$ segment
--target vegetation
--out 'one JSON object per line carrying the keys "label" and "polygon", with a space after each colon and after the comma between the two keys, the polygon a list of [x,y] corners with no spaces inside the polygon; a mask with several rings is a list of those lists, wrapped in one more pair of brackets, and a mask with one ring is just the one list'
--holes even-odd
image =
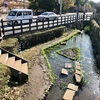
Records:
{"label": "vegetation", "polygon": [[79,84],[80,88],[81,88],[87,84],[88,84],[88,81],[85,80],[84,77],[82,77],[81,82]]}
{"label": "vegetation", "polygon": [[[48,0],[28,0],[30,1],[29,8],[33,9],[35,13],[36,12],[38,14],[39,14],[44,11],[53,11],[57,13],[61,12],[60,11],[60,0],[50,0],[52,1]],[[77,11],[77,7],[80,9],[78,10],[83,12],[84,10],[84,5],[86,5],[86,11],[90,11],[88,10],[92,11],[92,5],[95,5],[97,8],[97,4],[93,2],[92,4],[91,1],[85,0],[62,0],[62,12],[65,13],[69,11],[69,12],[72,11],[74,12]]]}
{"label": "vegetation", "polygon": [[[38,12],[45,11],[54,11],[58,13],[59,13],[60,4],[59,4],[58,0],[29,0],[30,2],[29,8],[30,8],[37,12],[40,11]],[[63,11],[69,10],[67,9],[74,5],[74,0],[64,0],[62,3],[62,5],[63,9],[62,7]]]}
{"label": "vegetation", "polygon": [[62,82],[60,83],[60,87],[62,90],[66,90],[68,85],[68,83],[66,82]]}
{"label": "vegetation", "polygon": [[80,49],[78,48],[66,48],[68,49],[61,50],[59,51],[58,49],[57,53],[65,57],[67,57],[73,60],[78,60],[80,57]]}
{"label": "vegetation", "polygon": [[13,53],[17,54],[18,52],[19,45],[18,40],[17,38],[9,38],[2,40],[0,46],[1,47]]}
{"label": "vegetation", "polygon": [[85,26],[84,28],[84,32],[88,34],[90,31],[90,26]]}
{"label": "vegetation", "polygon": [[75,33],[69,35],[64,39],[63,40],[59,41],[56,43],[50,46],[48,46],[42,49],[42,51],[41,51],[46,61],[48,67],[48,71],[50,76],[51,83],[52,81],[53,83],[56,78],[51,69],[51,65],[48,60],[47,56],[45,52],[46,52],[46,50],[50,49],[50,48],[60,44],[61,42],[62,41],[68,40],[75,35],[78,34],[78,31],[73,32]]}
{"label": "vegetation", "polygon": [[10,73],[11,75],[10,69],[6,66],[2,64],[0,64],[0,95],[1,97],[5,95],[4,94],[8,89],[8,84],[10,77]]}

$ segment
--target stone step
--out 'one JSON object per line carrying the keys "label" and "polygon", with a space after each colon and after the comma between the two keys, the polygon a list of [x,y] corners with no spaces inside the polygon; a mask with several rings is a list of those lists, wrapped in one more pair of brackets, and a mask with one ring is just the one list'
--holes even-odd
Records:
{"label": "stone step", "polygon": [[76,69],[81,70],[80,65],[76,65],[75,68],[76,70],[78,70]]}
{"label": "stone step", "polygon": [[12,65],[11,67],[19,71],[21,71],[21,60],[16,60],[14,63],[13,67]]}
{"label": "stone step", "polygon": [[4,64],[5,64],[8,58],[8,53],[4,53],[6,54],[1,54],[0,58],[0,62]]}
{"label": "stone step", "polygon": [[75,61],[75,66],[80,66],[79,62],[77,61]]}
{"label": "stone step", "polygon": [[61,42],[61,45],[66,45],[66,42]]}
{"label": "stone step", "polygon": [[67,89],[63,97],[64,100],[73,100],[74,94],[75,96],[75,91]]}
{"label": "stone step", "polygon": [[80,83],[81,81],[81,76],[75,73],[75,78],[77,83]]}
{"label": "stone step", "polygon": [[15,57],[9,57],[6,63],[6,65],[11,66],[13,66],[15,61]]}
{"label": "stone step", "polygon": [[67,88],[72,89],[70,90],[78,91],[78,86],[71,83],[69,83]]}
{"label": "stone step", "polygon": [[75,73],[79,75],[83,74],[82,73],[81,71],[76,69]]}
{"label": "stone step", "polygon": [[68,73],[67,69],[62,68],[61,70],[61,74],[63,74],[68,75]]}
{"label": "stone step", "polygon": [[0,48],[0,56],[2,54],[2,50]]}
{"label": "stone step", "polygon": [[28,68],[27,63],[23,63],[22,65],[21,63],[21,72],[22,72],[26,74],[28,74]]}
{"label": "stone step", "polygon": [[65,63],[65,68],[72,68],[72,64],[70,63]]}

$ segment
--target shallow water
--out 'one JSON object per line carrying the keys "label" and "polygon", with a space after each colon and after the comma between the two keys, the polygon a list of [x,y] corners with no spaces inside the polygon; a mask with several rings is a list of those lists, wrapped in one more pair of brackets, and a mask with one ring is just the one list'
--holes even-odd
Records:
{"label": "shallow water", "polygon": [[[59,50],[71,47],[76,47],[80,48],[81,52],[81,56],[80,60],[79,60],[83,75],[84,75],[84,78],[86,82],[85,87],[84,85],[81,89],[79,88],[78,92],[76,92],[74,99],[75,100],[95,100],[96,97],[100,96],[100,75],[98,70],[95,65],[95,60],[93,54],[93,50],[89,36],[83,33],[81,34],[80,34],[76,36],[75,36],[69,40],[68,40],[66,45],[60,45],[55,47],[50,50],[50,48],[47,52],[47,56],[52,67],[52,69],[54,73],[57,78],[57,79],[54,83],[54,84],[50,90],[50,91],[46,98],[44,99],[47,100],[62,100],[62,98],[66,89],[61,87],[61,84],[66,83],[67,83],[67,84],[71,82],[72,83],[74,83],[73,79],[74,71],[74,61],[57,54],[56,51],[57,50]],[[61,69],[65,67],[65,63],[67,63],[68,62],[72,64],[72,69],[69,69],[68,71],[69,75],[68,76],[64,75],[61,75]]]}

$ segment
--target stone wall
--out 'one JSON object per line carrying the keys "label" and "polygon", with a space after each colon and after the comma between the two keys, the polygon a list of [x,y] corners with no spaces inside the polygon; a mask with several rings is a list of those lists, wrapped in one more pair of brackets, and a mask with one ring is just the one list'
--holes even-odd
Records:
{"label": "stone wall", "polygon": [[91,20],[91,23],[90,24],[91,30],[89,34],[91,39],[94,51],[94,56],[96,60],[97,64],[97,67],[100,68],[100,27],[96,21],[95,20]]}

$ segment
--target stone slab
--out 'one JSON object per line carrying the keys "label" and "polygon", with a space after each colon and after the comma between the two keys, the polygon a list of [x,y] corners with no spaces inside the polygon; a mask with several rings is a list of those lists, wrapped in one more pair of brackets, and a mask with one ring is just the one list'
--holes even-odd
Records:
{"label": "stone slab", "polygon": [[74,94],[75,96],[75,91],[67,89],[63,97],[64,100],[73,100]]}
{"label": "stone slab", "polygon": [[81,81],[81,76],[75,73],[75,78],[77,83],[80,83]]}
{"label": "stone slab", "polygon": [[70,63],[65,63],[65,68],[72,68],[72,64]]}
{"label": "stone slab", "polygon": [[78,86],[71,83],[69,83],[67,88],[71,89],[75,91],[78,91]]}
{"label": "stone slab", "polygon": [[68,73],[67,69],[62,68],[61,70],[61,74],[63,74],[68,75]]}
{"label": "stone slab", "polygon": [[66,45],[66,42],[61,42],[61,45]]}
{"label": "stone slab", "polygon": [[81,71],[76,69],[75,73],[79,75],[83,74],[82,73]]}
{"label": "stone slab", "polygon": [[75,65],[80,66],[79,62],[77,61],[75,61]]}
{"label": "stone slab", "polygon": [[78,70],[76,69],[81,70],[80,65],[76,65],[75,68],[76,70]]}

